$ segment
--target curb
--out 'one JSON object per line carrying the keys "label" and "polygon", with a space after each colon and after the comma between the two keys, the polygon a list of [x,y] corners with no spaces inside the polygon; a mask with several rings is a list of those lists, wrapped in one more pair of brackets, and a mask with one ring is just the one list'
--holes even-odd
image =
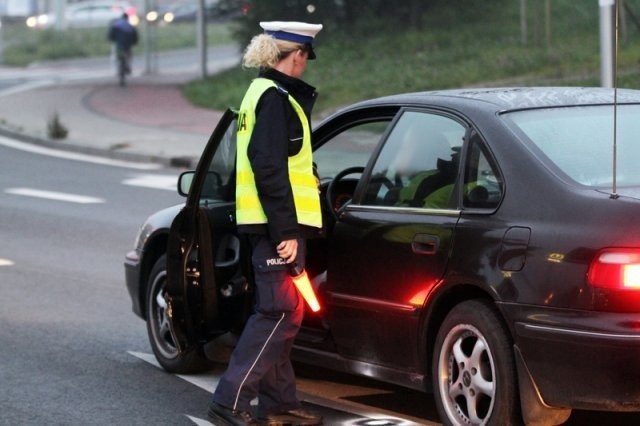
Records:
{"label": "curb", "polygon": [[13,129],[5,123],[0,124],[0,135],[28,143],[40,146],[47,148],[103,157],[127,162],[160,164],[165,167],[195,169],[199,159],[190,157],[166,157],[137,153],[130,153],[114,150],[108,150],[85,146],[75,142],[63,140],[56,140],[32,135]]}

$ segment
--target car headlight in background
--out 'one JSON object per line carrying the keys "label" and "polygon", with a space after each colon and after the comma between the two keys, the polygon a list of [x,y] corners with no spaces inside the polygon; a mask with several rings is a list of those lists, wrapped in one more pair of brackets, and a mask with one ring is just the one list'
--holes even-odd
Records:
{"label": "car headlight in background", "polygon": [[173,21],[175,17],[173,13],[172,12],[168,12],[164,14],[163,19],[165,23],[169,23],[173,22]]}
{"label": "car headlight in background", "polygon": [[165,12],[161,17],[159,12],[154,10],[155,11],[149,11],[145,16],[145,20],[149,23],[158,23],[162,24],[163,23],[168,24],[174,21],[175,15],[171,12]]}
{"label": "car headlight in background", "polygon": [[158,12],[156,11],[149,11],[146,15],[146,21],[152,23],[156,22],[158,19]]}
{"label": "car headlight in background", "polygon": [[49,22],[49,16],[45,14],[35,16],[31,16],[26,19],[26,25],[31,28],[38,28],[47,26]]}

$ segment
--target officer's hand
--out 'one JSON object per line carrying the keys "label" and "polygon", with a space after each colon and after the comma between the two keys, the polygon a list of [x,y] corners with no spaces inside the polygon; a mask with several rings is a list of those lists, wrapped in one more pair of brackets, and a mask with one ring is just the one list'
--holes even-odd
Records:
{"label": "officer's hand", "polygon": [[297,254],[298,243],[297,239],[289,239],[291,240],[286,240],[277,245],[276,249],[279,256],[287,261],[287,263],[291,263],[295,261]]}

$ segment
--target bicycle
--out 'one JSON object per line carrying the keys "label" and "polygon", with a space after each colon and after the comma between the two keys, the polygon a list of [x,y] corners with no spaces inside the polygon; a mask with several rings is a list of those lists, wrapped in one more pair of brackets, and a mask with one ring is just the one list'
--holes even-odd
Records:
{"label": "bicycle", "polygon": [[126,75],[131,74],[130,59],[130,53],[123,50],[118,50],[117,55],[117,73],[119,84],[122,87],[126,86]]}

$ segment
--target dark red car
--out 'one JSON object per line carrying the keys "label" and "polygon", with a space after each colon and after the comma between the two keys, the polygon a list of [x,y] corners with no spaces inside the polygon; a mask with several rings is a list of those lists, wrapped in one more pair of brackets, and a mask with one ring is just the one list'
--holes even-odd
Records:
{"label": "dark red car", "polygon": [[[362,375],[434,393],[441,420],[448,424],[561,424],[574,408],[621,411],[640,411],[640,225],[640,91],[591,88],[507,88],[459,90],[398,95],[354,104],[323,121],[314,131],[314,157],[321,175],[323,196],[326,200],[325,239],[309,240],[308,268],[323,308],[318,314],[308,311],[293,354],[298,361]],[[253,287],[247,246],[234,225],[235,115],[229,110],[216,128],[195,172],[184,173],[178,185],[187,202],[152,215],[142,227],[133,251],[126,255],[126,278],[135,313],[147,320],[151,345],[159,362],[169,371],[184,372],[208,367],[205,354],[222,334],[239,332],[252,308]]]}

